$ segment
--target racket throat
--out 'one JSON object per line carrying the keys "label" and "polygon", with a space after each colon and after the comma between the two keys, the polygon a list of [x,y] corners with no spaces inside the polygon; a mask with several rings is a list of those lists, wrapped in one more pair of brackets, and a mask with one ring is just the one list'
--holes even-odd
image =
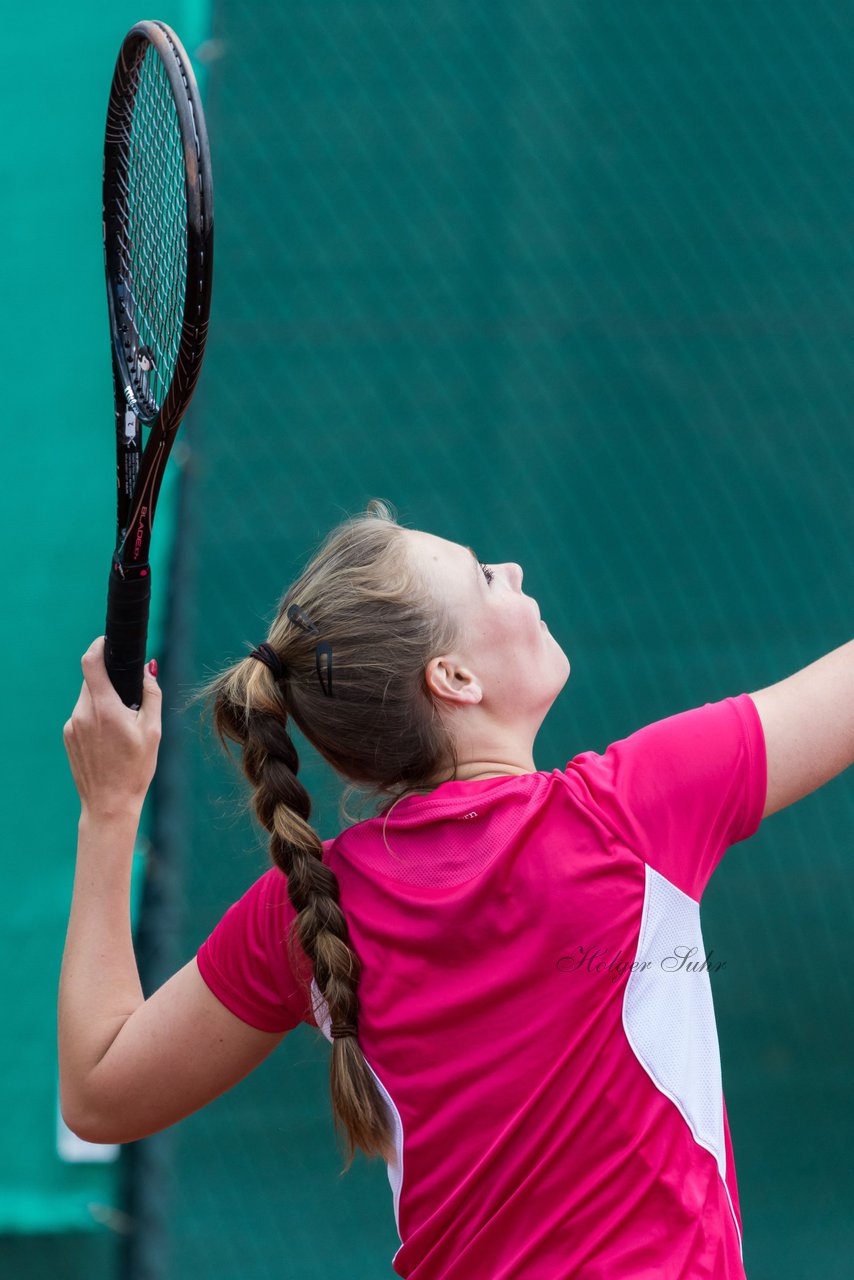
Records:
{"label": "racket throat", "polygon": [[117,552],[113,560],[112,568],[113,574],[123,582],[132,582],[146,579],[150,577],[150,566],[147,562],[138,564],[132,564],[128,565],[123,562]]}

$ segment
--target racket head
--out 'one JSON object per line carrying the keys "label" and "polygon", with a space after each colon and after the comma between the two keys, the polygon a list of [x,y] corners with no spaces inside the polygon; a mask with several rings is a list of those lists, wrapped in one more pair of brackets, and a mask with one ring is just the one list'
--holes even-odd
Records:
{"label": "racket head", "polygon": [[193,392],[204,352],[210,306],[213,257],[213,207],[209,142],[198,89],[188,56],[176,34],[162,21],[141,21],[128,32],[119,52],[110,92],[104,150],[103,207],[104,253],[115,379],[130,412],[146,425],[158,424],[164,433],[175,432]]}

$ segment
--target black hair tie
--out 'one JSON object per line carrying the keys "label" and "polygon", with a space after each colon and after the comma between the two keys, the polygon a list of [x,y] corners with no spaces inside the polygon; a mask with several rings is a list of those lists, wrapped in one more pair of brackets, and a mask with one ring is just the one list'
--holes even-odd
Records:
{"label": "black hair tie", "polygon": [[[332,645],[328,642],[318,641],[315,647],[315,662],[318,679],[325,696],[332,697]],[[268,642],[264,642],[251,652],[250,657],[264,663],[272,672],[275,680],[279,681],[285,676],[287,669],[272,646]],[[287,609],[287,617],[305,633],[314,636],[319,635],[319,630],[305,611],[299,605],[293,604]]]}
{"label": "black hair tie", "polygon": [[270,644],[263,642],[249,654],[250,658],[260,661],[270,669],[276,681],[280,680],[284,677],[286,669],[278,655]]}
{"label": "black hair tie", "polygon": [[341,1038],[354,1037],[358,1037],[358,1031],[356,1026],[352,1024],[339,1022],[332,1022],[330,1029],[330,1035],[333,1040]]}

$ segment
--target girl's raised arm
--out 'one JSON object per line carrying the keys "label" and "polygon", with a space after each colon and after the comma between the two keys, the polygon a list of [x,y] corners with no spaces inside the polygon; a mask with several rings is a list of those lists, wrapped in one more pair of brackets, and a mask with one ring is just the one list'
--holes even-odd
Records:
{"label": "girl's raised arm", "polygon": [[284,1034],[257,1030],[228,1011],[204,983],[194,958],[146,1001],[140,984],[132,940],[129,905],[131,861],[142,804],[154,772],[160,733],[160,693],[153,675],[146,673],[141,711],[126,709],[112,687],[103,661],[103,638],[98,639],[83,658],[84,685],[64,736],[81,804],[76,872],[59,988],[58,1033],[61,1102],[64,1120],[77,1135],[92,1142],[129,1142],[171,1125],[235,1084],[273,1050]]}

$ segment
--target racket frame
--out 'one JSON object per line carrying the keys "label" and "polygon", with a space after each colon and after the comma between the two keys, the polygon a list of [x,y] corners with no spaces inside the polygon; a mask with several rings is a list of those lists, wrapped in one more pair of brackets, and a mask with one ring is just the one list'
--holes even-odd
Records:
{"label": "racket frame", "polygon": [[[134,24],[123,40],[112,80],[105,135],[103,185],[103,233],[114,392],[117,500],[116,542],[109,579],[105,656],[109,676],[126,705],[140,706],[151,586],[149,552],[154,513],[168,456],[197,382],[206,343],[211,294],[213,258],[213,199],[209,142],[200,96],[190,61],[177,35],[163,22],[148,20]],[[131,283],[123,276],[118,234],[122,213],[122,182],[127,187],[129,149],[127,101],[134,89],[134,73],[151,45],[165,70],[180,129],[185,177],[187,255],[181,333],[173,375],[161,405],[146,403],[145,387],[133,376],[128,356],[139,349],[139,338],[126,300]],[[143,426],[151,432],[143,448]]]}

